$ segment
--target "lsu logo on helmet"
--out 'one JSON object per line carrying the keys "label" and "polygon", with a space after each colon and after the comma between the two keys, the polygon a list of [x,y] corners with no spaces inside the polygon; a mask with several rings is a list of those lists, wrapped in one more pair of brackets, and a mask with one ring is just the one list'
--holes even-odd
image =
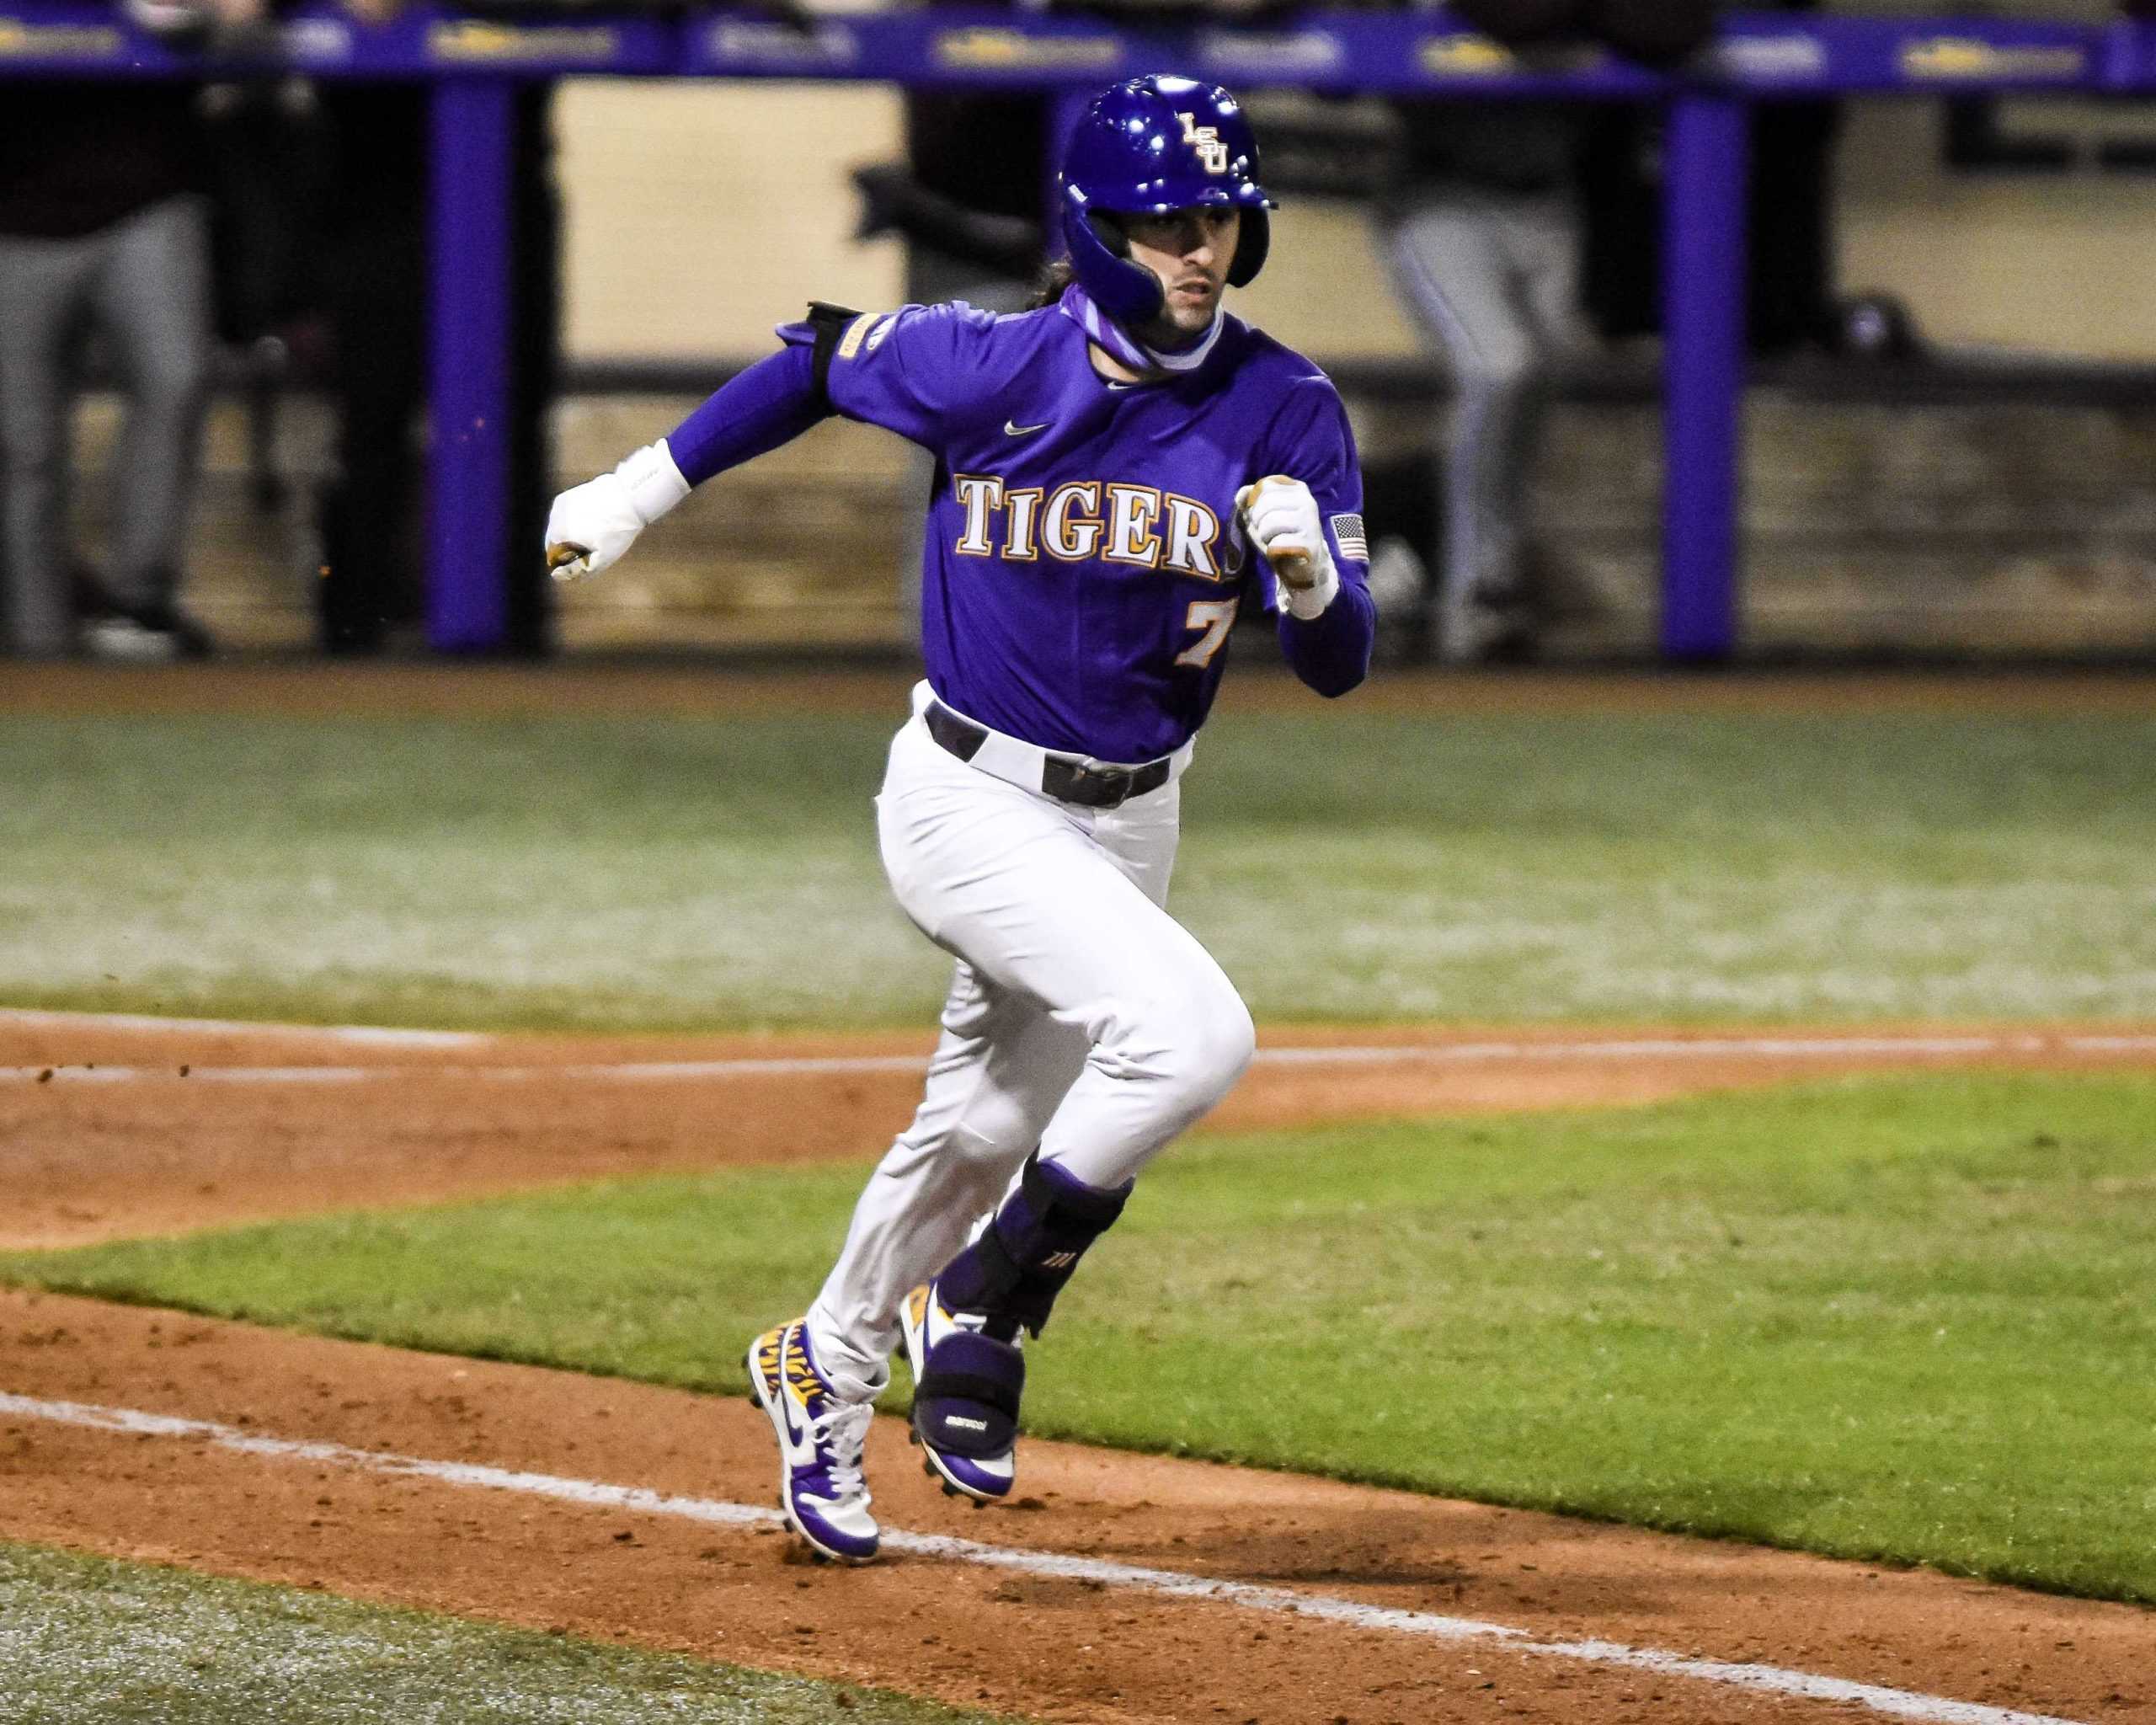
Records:
{"label": "lsu logo on helmet", "polygon": [[1184,111],[1176,114],[1182,126],[1182,141],[1193,147],[1208,173],[1224,175],[1229,171],[1230,158],[1230,147],[1219,140],[1217,126],[1197,127],[1194,113]]}

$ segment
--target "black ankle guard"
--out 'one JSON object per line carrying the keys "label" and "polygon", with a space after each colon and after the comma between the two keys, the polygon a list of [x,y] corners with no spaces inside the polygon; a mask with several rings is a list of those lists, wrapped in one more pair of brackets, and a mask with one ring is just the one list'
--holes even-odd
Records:
{"label": "black ankle guard", "polygon": [[1042,1166],[1037,1151],[1023,1166],[1018,1191],[1006,1199],[990,1223],[938,1278],[939,1292],[953,1307],[986,1315],[993,1330],[1001,1322],[1038,1335],[1044,1329],[1055,1300],[1087,1247],[1119,1217],[1132,1188],[1132,1182],[1107,1191],[1092,1188]]}

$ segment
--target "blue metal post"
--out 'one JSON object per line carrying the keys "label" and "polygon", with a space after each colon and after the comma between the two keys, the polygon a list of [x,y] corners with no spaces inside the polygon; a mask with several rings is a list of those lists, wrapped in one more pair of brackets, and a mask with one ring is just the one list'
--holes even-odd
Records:
{"label": "blue metal post", "polygon": [[1748,277],[1747,202],[1751,133],[1747,104],[1727,96],[1686,92],[1673,100],[1668,135],[1663,295],[1666,350],[1665,537],[1661,645],[1665,658],[1694,661],[1726,658],[1736,644]]}
{"label": "blue metal post", "polygon": [[512,84],[504,78],[455,77],[436,82],[432,93],[430,405],[432,441],[428,569],[429,641],[440,653],[496,651],[505,643],[507,622],[505,521],[508,494]]}

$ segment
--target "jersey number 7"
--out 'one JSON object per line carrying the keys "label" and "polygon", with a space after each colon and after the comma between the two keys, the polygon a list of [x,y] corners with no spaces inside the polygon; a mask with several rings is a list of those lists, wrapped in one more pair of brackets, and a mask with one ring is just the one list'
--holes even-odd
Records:
{"label": "jersey number 7", "polygon": [[1186,628],[1203,632],[1199,638],[1177,657],[1175,664],[1203,669],[1208,666],[1226,641],[1239,610],[1239,601],[1234,600],[1214,601],[1192,601],[1187,608]]}

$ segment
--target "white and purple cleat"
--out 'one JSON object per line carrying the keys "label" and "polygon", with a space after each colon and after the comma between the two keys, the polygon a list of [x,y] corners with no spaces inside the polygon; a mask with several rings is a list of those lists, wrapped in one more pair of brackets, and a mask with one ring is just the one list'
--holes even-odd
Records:
{"label": "white and purple cleat", "polygon": [[754,1394],[771,1420],[780,1446],[782,1463],[780,1502],[789,1526],[819,1557],[852,1563],[867,1563],[878,1555],[880,1530],[867,1509],[871,1500],[862,1471],[863,1447],[873,1415],[873,1404],[841,1402],[815,1365],[804,1322],[798,1320],[765,1332],[751,1345],[744,1361]]}

